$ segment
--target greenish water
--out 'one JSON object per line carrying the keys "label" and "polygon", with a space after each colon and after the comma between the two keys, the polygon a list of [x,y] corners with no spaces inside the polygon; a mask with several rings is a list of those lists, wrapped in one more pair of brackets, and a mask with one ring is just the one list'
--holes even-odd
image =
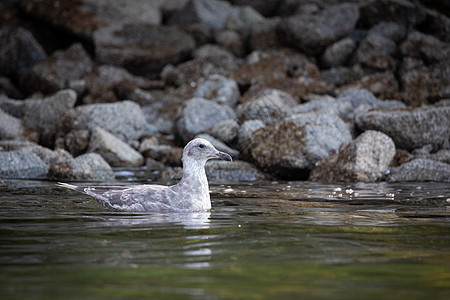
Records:
{"label": "greenish water", "polygon": [[0,187],[0,299],[302,299],[450,299],[450,184],[442,183],[325,185],[301,182],[262,182],[251,184],[211,184],[213,208],[211,213],[181,214],[124,213],[105,209],[89,197],[55,188],[52,182],[38,181],[6,181],[6,187]]}

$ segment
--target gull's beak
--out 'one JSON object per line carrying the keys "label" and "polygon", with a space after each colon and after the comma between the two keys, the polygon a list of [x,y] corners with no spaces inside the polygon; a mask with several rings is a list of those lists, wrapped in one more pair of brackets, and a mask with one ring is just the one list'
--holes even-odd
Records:
{"label": "gull's beak", "polygon": [[217,151],[214,155],[213,157],[215,158],[224,159],[222,160],[232,161],[232,157],[228,154],[224,152]]}

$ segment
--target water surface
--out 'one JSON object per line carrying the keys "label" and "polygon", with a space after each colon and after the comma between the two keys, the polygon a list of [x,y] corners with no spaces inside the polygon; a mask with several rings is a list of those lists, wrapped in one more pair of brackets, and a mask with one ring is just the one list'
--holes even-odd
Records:
{"label": "water surface", "polygon": [[0,299],[275,299],[450,299],[450,188],[448,183],[434,183],[326,185],[306,182],[267,182],[211,185],[213,211],[206,213],[182,214],[126,213],[104,208],[90,197],[56,188],[52,182],[11,180],[0,191]]}

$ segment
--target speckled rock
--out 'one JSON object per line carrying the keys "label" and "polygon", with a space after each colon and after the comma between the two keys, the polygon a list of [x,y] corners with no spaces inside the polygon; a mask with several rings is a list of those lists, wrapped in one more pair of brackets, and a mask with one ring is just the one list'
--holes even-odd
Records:
{"label": "speckled rock", "polygon": [[428,64],[432,64],[446,59],[450,59],[450,44],[441,42],[440,40],[433,36],[418,32],[419,31],[413,31],[408,34],[407,38],[400,46],[400,51],[403,56],[415,57],[422,60]]}
{"label": "speckled rock", "polygon": [[48,167],[42,159],[32,151],[32,149],[27,147],[22,149],[6,152],[0,152],[0,178],[19,178],[23,179],[44,178],[47,176],[48,171]]}
{"label": "speckled rock", "polygon": [[143,165],[144,160],[141,154],[135,150],[129,145],[121,140],[110,133],[99,127],[95,127],[92,131],[89,144],[87,151],[90,152],[95,152],[101,155],[110,165],[114,167],[130,166],[134,166],[138,167]]}
{"label": "speckled rock", "polygon": [[269,175],[259,170],[253,165],[247,162],[242,161],[238,161],[228,162],[216,160],[211,160],[213,161],[208,161],[205,167],[206,173],[209,180],[214,180],[218,181],[222,180],[229,181],[247,181],[264,180],[271,179]]}
{"label": "speckled rock", "polygon": [[366,131],[350,143],[341,147],[337,153],[334,153],[319,162],[319,163],[312,171],[309,177],[310,181],[333,182],[356,182],[360,181],[367,182],[373,182],[382,179],[392,160],[396,152],[395,145],[391,138],[381,132],[373,131]]}
{"label": "speckled rock", "polygon": [[342,66],[346,64],[349,60],[356,47],[356,42],[352,39],[347,37],[334,43],[326,48],[321,58],[321,62],[324,67],[328,68]]}
{"label": "speckled rock", "polygon": [[450,164],[429,159],[418,158],[411,161],[407,162],[403,164],[398,167],[390,169],[390,173],[388,174],[387,179],[390,182],[415,181],[450,181]]}
{"label": "speckled rock", "polygon": [[57,51],[51,55],[35,64],[21,79],[20,85],[26,90],[31,92],[36,91],[41,91],[47,93],[53,93],[65,88],[69,87],[69,83],[74,80],[80,79],[84,75],[93,69],[93,63],[89,56],[83,48],[81,44],[75,44],[67,49]]}
{"label": "speckled rock", "polygon": [[254,132],[261,128],[265,127],[265,124],[260,120],[249,120],[242,123],[243,124],[239,127],[238,134],[238,144],[240,152],[245,158],[249,159],[251,158],[249,152],[252,146],[253,146],[252,141],[252,136]]}
{"label": "speckled rock", "polygon": [[429,106],[418,108],[381,109],[377,109],[358,112],[355,117],[356,124],[360,130],[375,130],[383,132],[392,138],[398,148],[404,149],[410,151],[416,148],[420,148],[425,145],[430,144],[434,150],[445,148],[450,144],[450,106],[444,106],[438,107]]}
{"label": "speckled rock", "polygon": [[256,165],[272,174],[286,178],[307,179],[310,170],[314,167],[317,162],[326,157],[333,151],[337,150],[343,143],[350,142],[352,138],[350,133],[347,127],[341,119],[332,113],[326,114],[313,112],[293,115],[283,120],[256,130],[249,136],[249,140],[246,142],[249,156]]}
{"label": "speckled rock", "polygon": [[208,77],[207,79],[198,83],[196,90],[193,95],[199,97],[214,101],[220,104],[224,104],[233,107],[236,105],[239,100],[240,94],[239,88],[237,83],[232,79],[216,74]]}
{"label": "speckled rock", "polygon": [[179,147],[167,145],[152,144],[148,144],[147,146],[141,148],[140,150],[142,154],[145,158],[150,158],[155,160],[155,161],[163,163],[164,165],[175,166],[182,166],[182,161],[181,161],[183,149]]}
{"label": "speckled rock", "polygon": [[394,70],[396,66],[396,62],[393,57],[396,51],[396,43],[392,40],[382,35],[375,33],[371,33],[361,42],[356,52],[355,57],[355,62],[363,66],[371,68],[375,70],[380,71]]}
{"label": "speckled rock", "polygon": [[237,139],[239,128],[239,124],[234,120],[225,120],[218,123],[212,127],[207,130],[206,133],[209,134],[215,138],[227,144],[231,145],[235,143]]}
{"label": "speckled rock", "polygon": [[183,140],[185,144],[197,135],[204,132],[219,122],[226,120],[236,120],[237,118],[235,112],[228,105],[221,105],[215,102],[201,98],[195,97],[185,102],[184,107],[180,109],[176,123],[177,132]]}
{"label": "speckled rock", "polygon": [[25,140],[37,142],[39,139],[39,134],[35,131],[23,123],[23,121],[17,118],[6,113],[0,108],[0,140],[8,140],[12,139],[17,140]]}

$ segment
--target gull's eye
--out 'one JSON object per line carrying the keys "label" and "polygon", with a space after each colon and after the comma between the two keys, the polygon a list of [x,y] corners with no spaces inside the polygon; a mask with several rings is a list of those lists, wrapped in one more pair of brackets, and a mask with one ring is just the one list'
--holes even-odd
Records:
{"label": "gull's eye", "polygon": [[199,144],[199,146],[198,147],[202,149],[206,146],[203,144]]}

